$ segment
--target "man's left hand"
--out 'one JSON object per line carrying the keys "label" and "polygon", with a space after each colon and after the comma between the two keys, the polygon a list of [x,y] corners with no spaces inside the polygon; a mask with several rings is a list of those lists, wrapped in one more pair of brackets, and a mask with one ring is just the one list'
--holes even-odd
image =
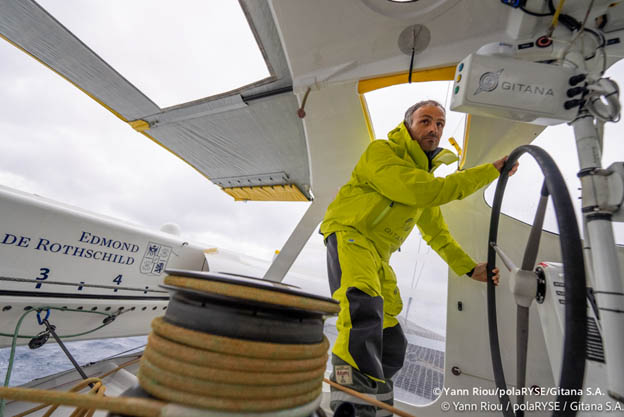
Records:
{"label": "man's left hand", "polygon": [[[474,271],[471,278],[474,280],[482,282],[487,282],[487,263],[480,263],[475,266]],[[493,273],[492,280],[495,286],[497,286],[499,282],[499,269],[495,267],[492,271]]]}

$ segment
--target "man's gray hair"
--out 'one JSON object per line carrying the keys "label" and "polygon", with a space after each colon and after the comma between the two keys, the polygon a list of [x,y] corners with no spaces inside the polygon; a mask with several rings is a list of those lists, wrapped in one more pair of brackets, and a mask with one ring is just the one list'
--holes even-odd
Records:
{"label": "man's gray hair", "polygon": [[407,109],[404,120],[407,127],[411,126],[413,113],[419,108],[428,105],[438,106],[440,108],[445,112],[444,106],[438,102],[434,100],[425,100],[416,103]]}

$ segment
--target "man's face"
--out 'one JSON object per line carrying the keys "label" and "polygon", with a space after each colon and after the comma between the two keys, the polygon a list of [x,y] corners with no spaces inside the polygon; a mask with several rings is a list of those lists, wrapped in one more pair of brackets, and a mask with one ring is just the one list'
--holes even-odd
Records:
{"label": "man's face", "polygon": [[412,139],[417,141],[420,145],[423,151],[433,151],[438,147],[440,139],[445,123],[445,113],[441,108],[435,105],[426,105],[419,108],[413,113],[411,125],[408,126]]}

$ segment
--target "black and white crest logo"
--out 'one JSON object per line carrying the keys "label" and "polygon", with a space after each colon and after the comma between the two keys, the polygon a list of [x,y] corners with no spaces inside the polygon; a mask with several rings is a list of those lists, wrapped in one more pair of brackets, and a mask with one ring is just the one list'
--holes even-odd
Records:
{"label": "black and white crest logo", "polygon": [[479,85],[477,89],[474,94],[475,96],[481,92],[490,92],[496,89],[497,85],[498,86],[500,74],[502,73],[504,69],[500,69],[499,71],[495,72],[487,72],[482,74],[479,81]]}
{"label": "black and white crest logo", "polygon": [[171,247],[153,242],[149,242],[144,256],[140,266],[140,271],[142,274],[153,275],[159,275],[164,271],[171,253],[172,252]]}

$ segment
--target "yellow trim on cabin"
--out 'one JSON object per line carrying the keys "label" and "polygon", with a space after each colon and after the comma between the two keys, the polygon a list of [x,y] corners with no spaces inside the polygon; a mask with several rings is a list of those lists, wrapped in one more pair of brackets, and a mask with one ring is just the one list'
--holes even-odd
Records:
{"label": "yellow trim on cabin", "polygon": [[209,248],[202,251],[206,254],[213,254],[218,253],[218,248]]}
{"label": "yellow trim on cabin", "polygon": [[[358,86],[358,93],[362,94],[382,88],[400,84],[404,84],[408,82],[409,71],[403,73],[387,76],[378,77],[359,81]],[[416,71],[412,73],[412,82],[441,81],[449,81],[454,79],[456,67],[455,65],[451,66],[428,70]]]}
{"label": "yellow trim on cabin", "polygon": [[138,132],[142,132],[150,129],[150,126],[148,122],[144,120],[138,119],[140,120],[136,120],[128,122],[128,123],[134,130]]}
{"label": "yellow trim on cabin", "polygon": [[296,185],[292,184],[285,185],[260,186],[244,187],[234,187],[222,188],[222,190],[231,196],[237,201],[302,201],[309,202],[308,198],[300,191]]}
{"label": "yellow trim on cabin", "polygon": [[460,159],[458,167],[460,171],[461,170],[462,170],[465,163],[466,156],[466,152],[465,152],[468,146],[470,132],[471,120],[471,116],[469,113],[466,118],[464,133],[464,139],[463,146],[464,152],[460,155]]}
{"label": "yellow trim on cabin", "polygon": [[374,141],[376,138],[375,133],[373,128],[367,103],[363,94],[360,94],[359,97],[367,129],[369,136],[370,141]]}

